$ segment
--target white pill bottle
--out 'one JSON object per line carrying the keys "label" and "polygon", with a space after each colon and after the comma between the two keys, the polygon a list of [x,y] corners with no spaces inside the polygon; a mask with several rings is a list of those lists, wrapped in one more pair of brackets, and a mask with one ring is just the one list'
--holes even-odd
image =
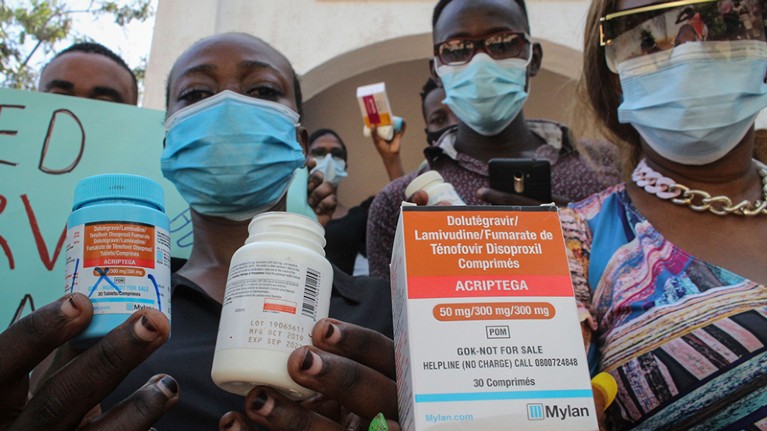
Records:
{"label": "white pill bottle", "polygon": [[245,395],[256,385],[267,385],[273,387],[292,399],[301,400],[315,393],[295,383],[288,374],[287,365],[289,354],[298,347],[311,344],[311,333],[315,323],[328,315],[332,288],[333,270],[324,253],[324,229],[318,222],[302,215],[283,212],[267,212],[254,217],[248,227],[249,235],[244,246],[235,252],[230,265],[211,374],[214,382],[223,389],[236,394]]}
{"label": "white pill bottle", "polygon": [[408,198],[416,192],[421,190],[426,192],[429,197],[427,205],[435,205],[440,202],[448,202],[454,206],[463,206],[465,204],[452,185],[444,180],[440,173],[432,170],[424,173],[418,176],[411,181],[406,188],[405,193]]}

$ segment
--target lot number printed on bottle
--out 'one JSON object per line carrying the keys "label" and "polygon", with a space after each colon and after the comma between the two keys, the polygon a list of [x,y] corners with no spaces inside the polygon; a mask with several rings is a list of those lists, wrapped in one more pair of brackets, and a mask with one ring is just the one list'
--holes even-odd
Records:
{"label": "lot number printed on bottle", "polygon": [[[278,351],[291,351],[297,348],[311,343],[310,339],[311,331],[317,319],[317,310],[321,308],[319,293],[323,282],[320,271],[298,263],[282,260],[248,260],[232,264],[229,273],[222,313],[227,313],[231,318],[222,320],[219,331],[227,337],[219,337],[221,345],[216,348],[261,348]],[[235,310],[228,309],[237,306]]]}

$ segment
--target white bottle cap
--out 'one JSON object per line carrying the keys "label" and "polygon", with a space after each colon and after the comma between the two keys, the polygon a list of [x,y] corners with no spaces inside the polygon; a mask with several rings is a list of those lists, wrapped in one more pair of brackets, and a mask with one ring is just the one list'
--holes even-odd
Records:
{"label": "white bottle cap", "polygon": [[442,183],[444,180],[440,173],[434,170],[430,170],[420,175],[411,181],[405,190],[406,197],[410,197],[417,191],[421,190],[429,184],[436,182]]}
{"label": "white bottle cap", "polygon": [[247,244],[262,240],[267,241],[283,241],[301,245],[310,249],[325,257],[324,247],[326,243],[324,229],[319,222],[304,215],[280,211],[263,212],[254,217],[249,224],[248,229],[249,235],[245,242]]}

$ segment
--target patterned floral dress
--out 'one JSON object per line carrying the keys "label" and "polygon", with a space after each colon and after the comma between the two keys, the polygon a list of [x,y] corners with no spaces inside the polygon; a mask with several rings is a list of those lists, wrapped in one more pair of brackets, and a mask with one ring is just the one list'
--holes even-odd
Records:
{"label": "patterned floral dress", "polygon": [[599,327],[589,348],[589,360],[593,373],[606,371],[614,377],[619,387],[617,398],[607,411],[608,430],[767,430],[767,287],[689,255],[665,239],[633,206],[623,184],[619,184],[560,211],[576,295],[596,319]]}

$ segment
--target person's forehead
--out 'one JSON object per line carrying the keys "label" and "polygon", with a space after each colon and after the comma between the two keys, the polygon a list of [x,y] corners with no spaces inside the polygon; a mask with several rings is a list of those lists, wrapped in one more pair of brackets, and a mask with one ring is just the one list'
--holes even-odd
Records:
{"label": "person's forehead", "polygon": [[257,39],[242,35],[223,35],[212,37],[197,43],[181,55],[172,68],[171,80],[188,70],[205,65],[211,65],[219,67],[234,66],[248,61],[266,64],[273,69],[283,75],[285,79],[292,82],[293,76],[293,70],[288,60],[272,47]]}
{"label": "person's forehead", "polygon": [[442,100],[444,100],[446,96],[444,89],[440,88],[436,88],[427,94],[423,104],[427,114],[432,112],[442,107]]}
{"label": "person's forehead", "polygon": [[62,55],[51,61],[43,71],[41,77],[41,82],[48,82],[53,80],[64,79],[71,80],[77,78],[82,78],[101,77],[107,81],[112,81],[116,78],[127,81],[130,85],[132,78],[130,72],[110,58],[97,53],[75,52],[71,52]]}
{"label": "person's forehead", "polygon": [[508,29],[525,32],[528,26],[526,17],[522,9],[515,0],[453,0],[443,10],[434,28],[433,36],[435,43],[447,38],[461,36],[467,37],[482,36],[497,31]]}
{"label": "person's forehead", "polygon": [[324,134],[317,138],[311,143],[310,147],[323,146],[327,146],[342,147],[341,144],[336,137],[331,134]]}

